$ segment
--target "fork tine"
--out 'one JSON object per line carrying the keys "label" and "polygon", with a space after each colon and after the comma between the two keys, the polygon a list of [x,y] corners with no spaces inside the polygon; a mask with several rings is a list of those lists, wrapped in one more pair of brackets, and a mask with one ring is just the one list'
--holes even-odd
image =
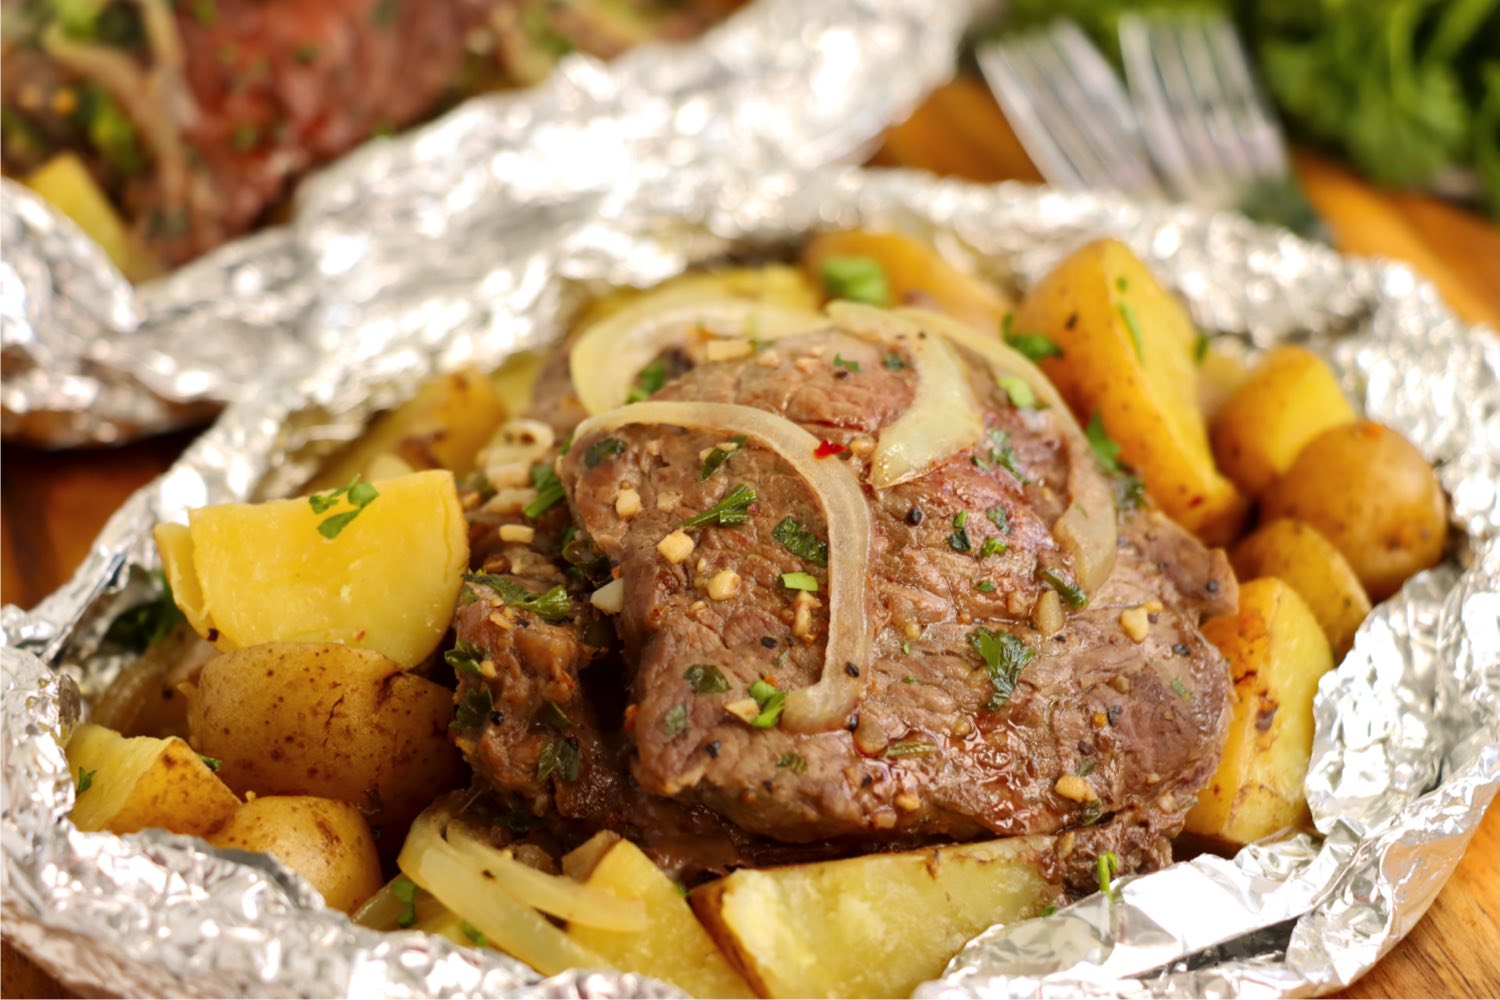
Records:
{"label": "fork tine", "polygon": [[1049,182],[1064,188],[1084,188],[1087,183],[1057,142],[1046,123],[1061,118],[1060,110],[1054,106],[1049,95],[1033,83],[1034,73],[1027,55],[1012,41],[983,46],[976,51],[976,58],[987,83],[1026,152]]}
{"label": "fork tine", "polygon": [[1255,174],[1252,156],[1238,128],[1239,115],[1235,107],[1236,99],[1228,92],[1212,45],[1207,20],[1201,17],[1185,17],[1174,21],[1168,29],[1175,39],[1185,65],[1210,143],[1209,153],[1215,156],[1222,172],[1241,180],[1250,180]]}
{"label": "fork tine", "polygon": [[1142,127],[1151,140],[1150,151],[1180,197],[1197,202],[1219,200],[1222,196],[1221,186],[1210,181],[1220,173],[1210,151],[1210,143],[1180,49],[1154,23],[1132,14],[1121,18],[1119,32],[1130,88]]}
{"label": "fork tine", "polygon": [[1216,17],[1206,26],[1216,65],[1220,67],[1237,121],[1237,130],[1244,140],[1258,175],[1266,177],[1275,177],[1287,174],[1289,167],[1284,139],[1264,91],[1257,83],[1249,64],[1247,54],[1234,27],[1227,18]]}

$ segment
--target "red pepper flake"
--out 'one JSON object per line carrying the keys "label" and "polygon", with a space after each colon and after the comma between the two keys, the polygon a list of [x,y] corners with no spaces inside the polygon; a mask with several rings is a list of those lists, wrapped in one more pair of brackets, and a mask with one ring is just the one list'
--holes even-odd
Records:
{"label": "red pepper flake", "polygon": [[633,732],[635,727],[636,717],[640,707],[636,704],[630,704],[624,709],[623,727],[626,732]]}
{"label": "red pepper flake", "polygon": [[845,446],[825,439],[814,449],[814,457],[821,459],[838,454],[846,450]]}

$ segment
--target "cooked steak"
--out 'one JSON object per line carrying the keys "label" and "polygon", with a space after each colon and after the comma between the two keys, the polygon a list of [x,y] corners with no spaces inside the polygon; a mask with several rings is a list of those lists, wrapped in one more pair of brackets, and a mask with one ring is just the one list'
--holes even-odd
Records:
{"label": "cooked steak", "polygon": [[[1117,850],[1125,870],[1159,864],[1199,788],[1216,766],[1231,693],[1227,666],[1196,629],[1201,617],[1234,607],[1234,583],[1225,563],[1149,507],[1124,513],[1115,568],[1082,609],[1067,609],[1059,625],[1040,610],[1061,605],[1052,590],[1074,597],[1072,560],[1051,529],[1086,476],[1102,476],[1052,412],[1014,407],[977,358],[965,356],[988,433],[979,446],[947,457],[926,474],[881,492],[864,489],[872,520],[864,626],[873,640],[871,660],[846,669],[865,673],[863,698],[837,729],[808,733],[744,717],[752,686],[786,692],[814,684],[822,673],[829,610],[811,592],[786,587],[782,574],[808,574],[826,595],[829,571],[777,535],[788,519],[815,540],[829,538],[822,507],[805,480],[774,452],[750,439],[737,448],[722,432],[637,424],[577,438],[558,470],[580,527],[619,571],[625,595],[616,623],[632,678],[634,776],[648,793],[708,805],[746,830],[781,840],[1046,833],[1111,821],[1079,842]],[[910,406],[916,379],[910,367],[886,366],[873,343],[829,331],[782,341],[757,357],[700,365],[664,387],[655,399],[735,403],[781,415],[824,440],[863,482],[875,437]],[[708,510],[742,484],[756,494],[742,523],[694,528],[692,555],[674,564],[657,547],[690,516]],[[706,476],[704,457],[722,445],[729,458]],[[640,502],[618,505],[627,490]]]}

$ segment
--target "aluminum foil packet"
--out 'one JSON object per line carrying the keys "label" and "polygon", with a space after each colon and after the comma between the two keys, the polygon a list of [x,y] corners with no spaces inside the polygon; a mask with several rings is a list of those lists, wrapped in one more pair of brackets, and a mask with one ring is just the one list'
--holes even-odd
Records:
{"label": "aluminum foil packet", "polygon": [[497,284],[515,279],[535,240],[550,240],[561,205],[598,199],[623,177],[667,176],[687,165],[720,161],[748,171],[818,166],[854,155],[951,72],[961,35],[989,0],[758,0],[691,44],[642,46],[607,65],[580,54],[567,58],[540,87],[473,98],[431,124],[362,147],[301,186],[291,223],[247,236],[148,285],[132,286],[77,227],[17,183],[0,180],[0,349],[0,431],[5,438],[55,446],[116,442],[206,420],[223,403],[248,397],[267,374],[294,373],[344,342],[349,326],[388,313],[396,284],[406,313],[437,321],[455,352],[510,320],[480,304],[505,300]]}

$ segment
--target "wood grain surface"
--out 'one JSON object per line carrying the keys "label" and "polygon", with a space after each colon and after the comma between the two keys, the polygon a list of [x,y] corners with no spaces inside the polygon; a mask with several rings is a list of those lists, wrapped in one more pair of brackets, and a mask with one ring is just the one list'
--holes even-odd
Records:
{"label": "wood grain surface", "polygon": [[[9,445],[0,456],[0,540],[3,544],[0,589],[4,602],[30,607],[67,579],[110,514],[135,490],[166,469],[193,436],[185,432],[116,449],[50,453]],[[1338,165],[1313,154],[1298,153],[1297,170],[1311,201],[1325,218],[1342,250],[1403,260],[1433,282],[1458,314],[1500,330],[1500,230],[1480,217],[1428,196],[1375,190]],[[1500,809],[1492,807],[1455,874],[1413,932],[1343,996],[1354,997],[1495,997],[1500,993]],[[909,120],[891,129],[871,162],[879,165],[918,168],[979,181],[1041,181],[992,99],[976,79],[962,78],[936,92]],[[67,994],[8,946],[0,954],[0,996],[43,996]]]}

